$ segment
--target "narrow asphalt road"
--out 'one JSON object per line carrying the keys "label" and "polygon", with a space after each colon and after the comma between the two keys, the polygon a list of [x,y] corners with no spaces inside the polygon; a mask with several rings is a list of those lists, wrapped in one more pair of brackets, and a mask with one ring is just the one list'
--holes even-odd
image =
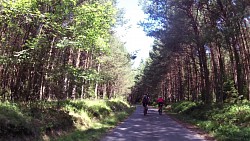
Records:
{"label": "narrow asphalt road", "polygon": [[117,127],[114,129],[104,137],[101,141],[206,141],[204,137],[201,136],[194,132],[187,129],[173,120],[171,118],[164,114],[163,115],[159,115],[157,109],[151,108],[150,107],[148,113],[145,117],[143,114],[143,107],[141,106],[137,106],[135,112],[126,120]]}

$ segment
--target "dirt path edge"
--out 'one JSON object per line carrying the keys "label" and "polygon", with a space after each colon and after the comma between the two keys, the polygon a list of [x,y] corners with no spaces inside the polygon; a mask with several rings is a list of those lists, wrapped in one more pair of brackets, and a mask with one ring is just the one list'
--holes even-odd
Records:
{"label": "dirt path edge", "polygon": [[215,137],[213,137],[213,135],[201,129],[197,126],[187,122],[181,120],[175,117],[175,115],[171,113],[167,113],[165,114],[169,116],[169,117],[177,122],[186,128],[197,133],[202,136],[204,136],[206,140],[211,141],[216,141]]}

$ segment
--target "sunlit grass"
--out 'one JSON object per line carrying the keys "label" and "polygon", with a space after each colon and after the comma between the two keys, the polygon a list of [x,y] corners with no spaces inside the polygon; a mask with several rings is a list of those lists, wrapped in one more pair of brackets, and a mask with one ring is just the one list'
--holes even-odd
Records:
{"label": "sunlit grass", "polygon": [[[24,139],[28,137],[30,141],[31,140],[41,140],[48,141],[52,140],[67,141],[75,141],[79,140],[84,141],[91,141],[99,139],[102,135],[114,127],[121,121],[125,119],[135,108],[131,107],[125,102],[121,100],[114,99],[110,100],[78,100],[72,101],[68,100],[64,101],[56,101],[44,102],[40,101],[36,103],[32,103],[28,105],[23,104],[4,103],[0,103],[0,141],[3,136],[1,135],[11,136],[15,134],[18,138],[22,136]],[[17,135],[14,133],[20,133]]]}
{"label": "sunlit grass", "polygon": [[184,102],[178,103],[171,105],[172,112],[176,114],[170,113],[169,114],[173,115],[180,120],[188,122],[198,126],[200,128],[212,134],[216,137],[217,140],[222,141],[238,140],[241,141],[249,141],[250,137],[250,104],[249,102],[241,103],[233,103],[235,104],[230,103],[218,104],[208,105],[198,104],[194,104],[194,102]]}
{"label": "sunlit grass", "polygon": [[[88,127],[80,125],[77,126],[77,130],[76,130],[68,135],[57,139],[59,141],[73,141],[77,140],[86,141],[94,141],[99,139],[107,132],[112,128],[113,128],[121,121],[122,121],[129,115],[133,112],[135,108],[131,107],[127,103],[120,100],[113,99],[108,101],[104,100],[90,101],[92,100],[84,100],[84,103],[86,107],[91,109],[90,111],[80,110],[83,116],[79,117],[78,114],[74,115],[75,117],[78,116],[78,118],[83,119],[89,119],[87,120],[88,124]],[[89,115],[94,113],[92,112],[97,112],[94,114],[100,114],[100,116],[96,115],[95,116],[91,116]],[[71,111],[73,113],[77,111]]]}
{"label": "sunlit grass", "polygon": [[[111,116],[100,121],[96,121],[91,125],[92,126],[83,130],[81,130],[79,129],[67,136],[63,137],[59,139],[56,140],[58,141],[79,141],[92,141],[99,140],[104,134],[104,133],[108,132],[111,128],[115,127],[118,123],[126,118],[129,114],[130,113],[124,112],[119,112],[121,113],[112,114]],[[131,114],[131,111],[130,112]]]}

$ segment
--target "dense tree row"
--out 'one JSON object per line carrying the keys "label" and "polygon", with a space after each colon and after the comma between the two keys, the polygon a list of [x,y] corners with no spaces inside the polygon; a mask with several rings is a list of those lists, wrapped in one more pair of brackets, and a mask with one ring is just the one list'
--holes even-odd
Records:
{"label": "dense tree row", "polygon": [[118,10],[115,6],[116,2],[109,0],[99,0],[97,1],[87,0],[18,0],[12,1],[4,0],[0,0],[0,82],[0,100],[24,101],[65,99],[70,98],[108,98],[115,97],[119,94],[127,93],[131,82],[124,81],[131,77],[128,72],[130,65],[130,59],[123,45],[115,35],[112,29],[116,23]]}
{"label": "dense tree row", "polygon": [[205,103],[220,102],[232,102],[238,99],[250,99],[250,0],[157,0],[144,0],[142,3],[145,13],[149,15],[148,20],[142,23],[149,36],[152,36],[156,38],[150,57],[144,68],[143,75],[137,80],[137,84],[133,90],[133,96],[139,98],[145,91],[155,97],[161,94],[170,101],[190,100],[195,101],[200,101]]}

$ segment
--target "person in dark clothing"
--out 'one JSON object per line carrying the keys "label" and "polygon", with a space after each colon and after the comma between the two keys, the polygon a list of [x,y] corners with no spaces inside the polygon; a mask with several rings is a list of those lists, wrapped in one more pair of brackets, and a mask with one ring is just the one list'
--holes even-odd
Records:
{"label": "person in dark clothing", "polygon": [[143,107],[146,107],[149,103],[149,96],[148,95],[144,95],[142,101]]}

